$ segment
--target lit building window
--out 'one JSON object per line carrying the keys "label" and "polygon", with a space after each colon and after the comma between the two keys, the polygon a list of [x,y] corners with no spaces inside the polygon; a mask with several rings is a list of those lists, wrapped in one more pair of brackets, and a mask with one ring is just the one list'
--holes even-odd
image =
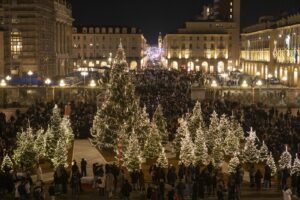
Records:
{"label": "lit building window", "polygon": [[19,56],[21,54],[22,48],[22,40],[21,33],[18,31],[15,31],[11,32],[11,52],[12,56]]}

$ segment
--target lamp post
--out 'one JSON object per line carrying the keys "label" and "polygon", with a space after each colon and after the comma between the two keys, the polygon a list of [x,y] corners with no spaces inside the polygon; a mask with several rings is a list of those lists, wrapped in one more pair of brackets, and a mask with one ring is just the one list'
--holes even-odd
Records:
{"label": "lamp post", "polygon": [[94,93],[94,89],[96,86],[96,82],[93,80],[91,80],[89,85],[92,89],[92,97],[93,101],[95,97]]}
{"label": "lamp post", "polygon": [[64,103],[64,88],[66,85],[63,79],[61,81],[60,79],[59,85],[62,89],[62,99]]}
{"label": "lamp post", "polygon": [[4,107],[5,102],[5,98],[4,89],[7,85],[6,81],[3,79],[2,79],[0,83],[0,87],[2,88],[2,106]]}
{"label": "lamp post", "polygon": [[12,78],[10,77],[12,76],[7,75],[5,79],[7,79],[5,80],[9,82]]}
{"label": "lamp post", "polygon": [[213,95],[213,102],[215,102],[215,97],[216,89],[218,86],[217,82],[215,81],[217,80],[213,80],[211,84],[211,86],[213,89],[214,94]]}
{"label": "lamp post", "polygon": [[[259,88],[259,92],[258,96],[259,98],[258,98],[260,102],[260,90],[260,89],[263,84],[261,80],[259,80],[256,82],[256,86],[260,87]],[[254,92],[253,94],[253,101],[254,99]]]}
{"label": "lamp post", "polygon": [[[46,90],[46,100],[48,95],[47,94],[47,89],[51,83],[52,82],[48,77],[45,81],[46,87],[45,86]],[[54,88],[53,90],[53,101],[54,99]]]}
{"label": "lamp post", "polygon": [[[244,89],[248,88],[249,85],[248,84],[246,80],[244,80],[241,85],[242,88]],[[244,90],[244,94],[245,96],[245,92]]]}
{"label": "lamp post", "polygon": [[33,73],[30,69],[27,74],[28,74],[30,81],[30,86],[31,84],[31,77],[33,74]]}
{"label": "lamp post", "polygon": [[84,86],[85,84],[85,77],[88,76],[89,73],[87,71],[83,71],[80,73],[84,78]]}

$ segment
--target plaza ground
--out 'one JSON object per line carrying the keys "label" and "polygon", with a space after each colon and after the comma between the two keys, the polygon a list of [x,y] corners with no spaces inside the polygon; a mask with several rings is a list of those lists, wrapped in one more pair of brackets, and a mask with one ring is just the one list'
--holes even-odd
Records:
{"label": "plaza ground", "polygon": [[[75,140],[74,146],[73,157],[80,165],[80,159],[84,158],[87,160],[88,166],[87,171],[88,175],[92,175],[92,163],[98,162],[100,164],[105,164],[106,162],[105,158],[100,154],[98,150],[93,147],[88,140]],[[254,200],[252,199],[261,200],[278,200],[282,199],[282,194],[277,188],[277,186],[268,190],[257,191],[254,189],[250,189],[248,183],[244,183],[242,190],[242,194],[241,199],[244,200]],[[57,199],[65,200],[70,199],[90,200],[95,199],[104,200],[104,197],[100,197],[97,191],[85,191],[77,196],[72,195],[70,189],[67,195],[62,195],[57,197]],[[137,199],[138,200],[143,199],[140,192],[133,192],[131,198],[133,200]],[[216,197],[208,197],[204,199],[212,200],[216,199]],[[115,197],[111,199],[115,200],[119,199],[115,193]]]}

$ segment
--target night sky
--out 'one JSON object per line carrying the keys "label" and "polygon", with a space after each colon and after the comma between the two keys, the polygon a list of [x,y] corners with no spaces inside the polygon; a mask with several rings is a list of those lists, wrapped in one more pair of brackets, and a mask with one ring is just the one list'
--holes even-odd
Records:
{"label": "night sky", "polygon": [[[124,26],[135,26],[141,28],[146,38],[150,44],[156,43],[158,33],[161,32],[164,34],[169,32],[173,32],[178,28],[183,26],[185,21],[193,18],[201,13],[203,4],[211,3],[211,0],[90,0],[86,1],[78,0],[69,0],[73,7],[73,16],[75,19],[74,25]],[[300,0],[241,0],[241,19],[242,27],[256,23],[259,16],[266,15],[279,15],[285,11],[294,12],[300,11]]]}

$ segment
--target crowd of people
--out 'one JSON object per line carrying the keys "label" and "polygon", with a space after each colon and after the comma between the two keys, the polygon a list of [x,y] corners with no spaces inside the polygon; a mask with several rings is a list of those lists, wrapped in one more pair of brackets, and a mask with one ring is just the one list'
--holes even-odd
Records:
{"label": "crowd of people", "polygon": [[[132,172],[127,177],[124,171],[115,165],[101,165],[93,164],[93,171],[94,182],[93,187],[99,191],[99,195],[109,198],[118,194],[124,199],[128,199],[133,191],[138,191],[147,199],[181,199],[190,195],[191,199],[203,198],[207,196],[215,195],[221,200],[226,192],[230,199],[239,199],[243,173],[243,168],[239,167],[236,173],[225,180],[224,175],[220,170],[214,169],[212,165],[205,167],[180,165],[177,167],[170,165],[168,169],[164,169],[159,166],[152,165],[148,175],[152,178],[150,183],[145,181],[145,171],[141,170]],[[287,144],[292,155],[299,154],[300,111],[288,109],[267,108],[261,104],[244,105],[238,101],[212,100],[208,99],[201,101],[203,116],[208,126],[211,113],[215,110],[220,115],[225,114],[229,116],[233,115],[242,125],[246,135],[252,126],[260,140],[264,140],[269,149],[277,160]],[[200,80],[205,81],[201,75],[189,75],[174,71],[150,69],[135,75],[133,79],[136,86],[136,93],[140,98],[141,106],[146,106],[148,113],[152,116],[158,104],[162,105],[165,117],[167,121],[169,134],[175,136],[177,126],[177,119],[193,109],[194,103],[191,99],[191,84]],[[36,102],[24,112],[17,110],[13,116],[8,118],[4,113],[0,113],[0,161],[6,153],[12,152],[16,139],[16,133],[29,126],[34,129],[47,128],[55,102]],[[92,125],[94,116],[97,110],[97,106],[95,102],[90,103],[77,101],[73,101],[66,104],[61,103],[57,104],[61,109],[61,115],[69,115],[75,137],[85,138],[89,136],[89,132]],[[81,161],[80,166],[73,162],[70,176],[63,167],[56,170],[53,181],[48,190],[50,196],[56,195],[58,190],[64,194],[70,186],[73,194],[82,190],[80,179],[86,175],[86,162]],[[17,193],[21,199],[28,195],[28,191],[40,191],[43,185],[40,181],[33,185],[29,175],[20,177],[10,172],[1,173],[0,189]],[[250,186],[261,190],[262,178],[266,189],[270,186],[270,173],[266,167],[263,172],[250,168]],[[293,188],[298,191],[296,181],[293,176],[292,183]],[[285,192],[287,184],[281,184]],[[281,181],[284,174],[279,172]]]}
{"label": "crowd of people", "polygon": [[187,110],[191,103],[191,77],[187,74],[182,73],[178,71],[172,70],[171,71],[167,70],[148,69],[140,73],[136,74],[134,80],[136,87],[136,92],[140,99],[141,106],[146,106],[148,112],[151,117],[160,103],[162,105],[165,117],[167,119],[168,129],[172,132],[176,131],[177,123],[177,119],[183,114],[187,112]]}

